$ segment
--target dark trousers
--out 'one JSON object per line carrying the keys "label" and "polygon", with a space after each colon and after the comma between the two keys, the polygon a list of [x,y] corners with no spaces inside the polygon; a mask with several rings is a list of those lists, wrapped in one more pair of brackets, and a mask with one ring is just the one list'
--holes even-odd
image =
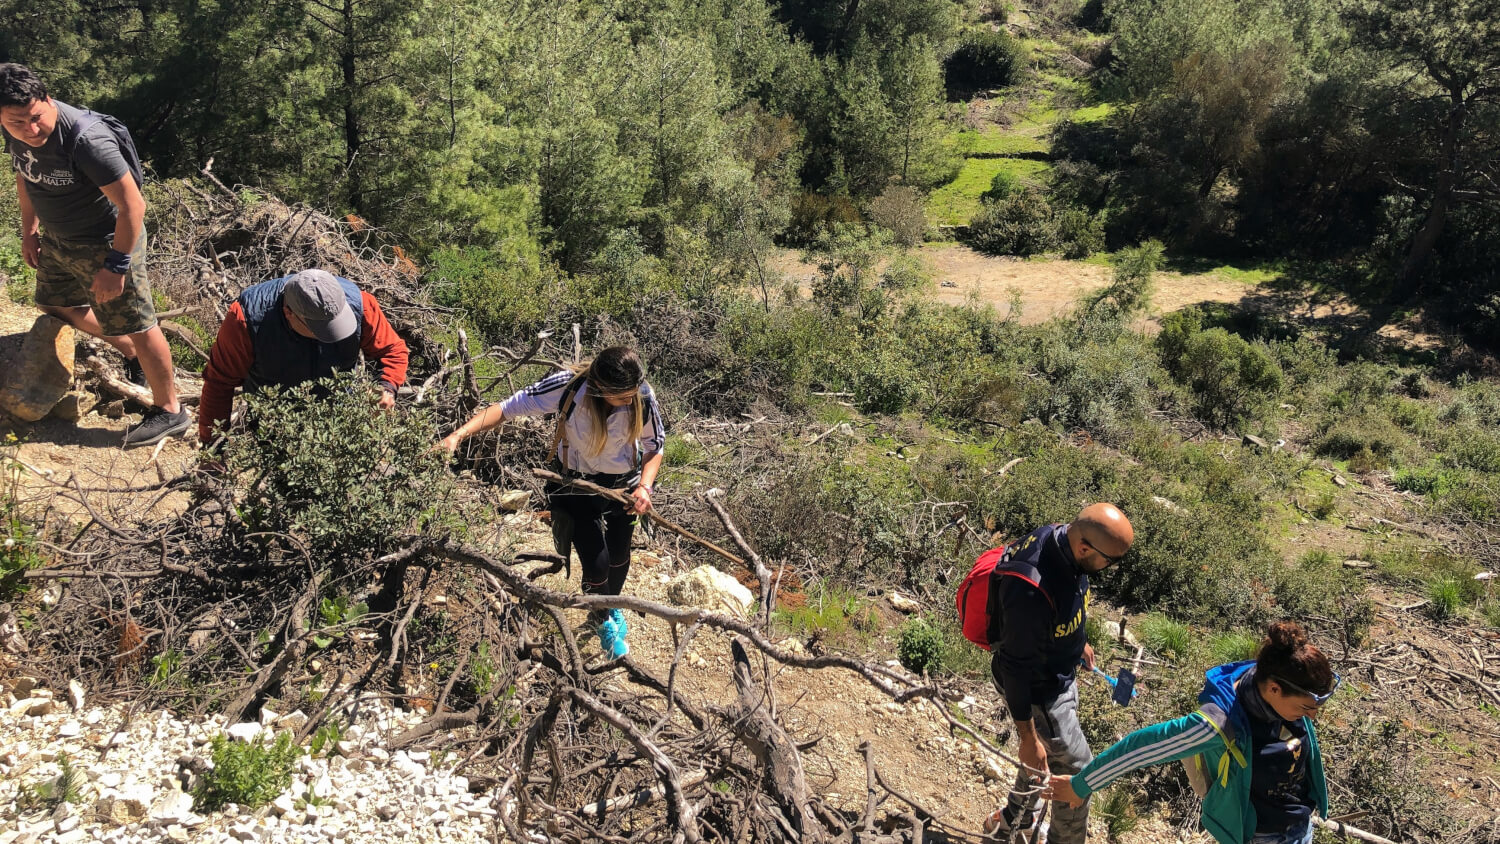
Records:
{"label": "dark trousers", "polygon": [[587,594],[617,595],[621,593],[629,570],[631,541],[637,518],[621,504],[595,495],[563,492],[549,486],[549,501],[551,509],[554,544],[558,554],[567,559],[571,549],[577,551],[582,569],[582,591]]}

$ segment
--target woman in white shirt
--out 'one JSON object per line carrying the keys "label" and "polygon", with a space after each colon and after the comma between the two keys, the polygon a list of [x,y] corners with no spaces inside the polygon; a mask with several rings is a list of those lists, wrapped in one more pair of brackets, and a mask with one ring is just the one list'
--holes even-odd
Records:
{"label": "woman in white shirt", "polygon": [[[629,493],[630,506],[554,483],[547,486],[557,552],[565,557],[576,548],[583,571],[582,591],[587,594],[620,595],[629,570],[631,541],[637,517],[651,509],[654,483],[661,464],[665,432],[655,394],[645,380],[645,368],[635,350],[618,345],[604,350],[586,366],[558,372],[479,412],[440,442],[451,454],[465,437],[495,428],[510,417],[560,414],[553,445],[553,469],[568,478],[578,478]],[[604,651],[612,659],[627,654],[625,614],[617,609],[590,614],[589,622],[598,629]]]}

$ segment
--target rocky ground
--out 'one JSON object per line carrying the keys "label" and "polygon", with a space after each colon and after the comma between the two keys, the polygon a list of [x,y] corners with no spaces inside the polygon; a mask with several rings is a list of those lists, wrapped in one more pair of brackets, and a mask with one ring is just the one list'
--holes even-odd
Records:
{"label": "rocky ground", "polygon": [[[195,811],[191,790],[211,756],[211,739],[223,732],[235,741],[263,741],[280,729],[297,727],[303,714],[262,710],[258,722],[233,725],[179,718],[166,711],[135,711],[128,701],[93,700],[84,689],[36,689],[26,677],[9,679],[0,724],[0,844],[100,842],[360,842],[499,841],[495,788],[472,791],[470,780],[451,772],[459,760],[442,749],[457,734],[439,735],[422,751],[388,751],[384,744],[425,717],[389,707],[380,696],[368,696],[336,742],[298,759],[292,783],[267,805],[257,808],[230,806],[216,812]],[[778,709],[799,743],[813,742],[803,755],[811,787],[848,809],[864,805],[865,768],[859,745],[870,742],[877,766],[893,787],[951,823],[977,831],[982,818],[1001,800],[1015,771],[949,730],[931,703],[896,704],[849,671],[784,668],[774,672]],[[679,688],[696,703],[732,699],[729,637],[705,630],[689,646],[678,674]],[[627,591],[656,600],[683,599],[671,585],[686,573],[666,552],[637,551]],[[662,620],[631,615],[629,641],[633,657],[664,674],[676,648],[672,630]],[[1154,819],[1120,840],[1128,843],[1201,841],[1180,835],[1166,822]],[[978,725],[992,721],[996,704],[992,695],[978,689],[957,705]],[[45,801],[41,796],[61,774],[65,763],[80,775],[74,802]],[[522,518],[510,529],[519,547],[545,547],[547,537],[541,524]],[[598,656],[598,643],[585,640],[585,657]],[[1097,822],[1097,841],[1106,838],[1102,821]],[[558,575],[548,585],[566,588]]]}

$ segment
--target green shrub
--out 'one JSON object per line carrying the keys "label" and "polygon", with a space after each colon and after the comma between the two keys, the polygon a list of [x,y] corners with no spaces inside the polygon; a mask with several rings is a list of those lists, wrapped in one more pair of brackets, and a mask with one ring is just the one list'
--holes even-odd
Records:
{"label": "green shrub", "polygon": [[1208,640],[1208,651],[1215,664],[1224,664],[1247,660],[1253,658],[1261,640],[1256,634],[1243,630],[1230,630],[1212,634]]}
{"label": "green shrub", "polygon": [[934,674],[941,665],[943,650],[943,636],[939,630],[921,618],[911,618],[899,630],[897,645],[897,656],[903,666],[917,674]]}
{"label": "green shrub", "polygon": [[1139,824],[1139,818],[1132,802],[1130,789],[1126,787],[1108,788],[1094,804],[1094,810],[1105,820],[1107,835],[1112,840],[1135,830]]}
{"label": "green shrub", "polygon": [[1428,496],[1443,496],[1463,484],[1465,477],[1462,472],[1435,466],[1405,467],[1397,471],[1392,478],[1392,485],[1400,490]]}
{"label": "green shrub", "polygon": [[1472,429],[1455,431],[1449,457],[1453,464],[1461,468],[1488,474],[1500,474],[1500,436],[1483,430]]}
{"label": "green shrub", "polygon": [[947,59],[945,70],[946,82],[951,89],[968,90],[996,88],[1011,85],[1016,81],[1025,61],[1025,49],[1006,30],[973,29],[964,34],[957,49]]}
{"label": "green shrub", "polygon": [[1160,241],[1150,240],[1138,246],[1122,250],[1112,257],[1113,273],[1110,284],[1085,296],[1082,301],[1082,309],[1091,316],[1121,319],[1143,313],[1148,309],[1154,290],[1154,274],[1159,268],[1164,258],[1164,246]]}
{"label": "green shrub", "polygon": [[29,789],[23,788],[17,798],[17,805],[24,810],[37,810],[52,811],[64,803],[80,803],[83,799],[83,787],[88,783],[83,771],[73,765],[68,754],[60,753],[57,759],[59,774],[31,785]]}
{"label": "green shrub", "polygon": [[1019,177],[1012,170],[998,170],[992,178],[990,186],[980,197],[982,201],[998,202],[1007,199],[1024,188],[1023,184]]}
{"label": "green shrub", "polygon": [[498,343],[508,337],[530,335],[547,325],[554,317],[557,278],[544,273],[537,245],[533,242],[514,241],[492,249],[446,247],[433,252],[429,259],[428,277],[434,301],[440,305],[462,310],[484,339]]}
{"label": "green shrub", "polygon": [[889,231],[895,243],[905,248],[910,248],[921,243],[926,232],[927,222],[924,201],[920,191],[908,185],[891,185],[869,203],[868,214],[871,221]]}
{"label": "green shrub", "polygon": [[1435,621],[1447,621],[1458,615],[1463,603],[1463,594],[1459,583],[1451,578],[1443,578],[1431,582],[1427,589],[1427,614]]}
{"label": "green shrub", "polygon": [[1283,386],[1282,372],[1265,344],[1248,342],[1222,328],[1202,329],[1203,312],[1197,308],[1187,308],[1164,317],[1157,341],[1165,367],[1191,391],[1194,414],[1214,426],[1224,427],[1249,421],[1263,413],[1266,407],[1278,398]]}
{"label": "green shrub", "polygon": [[1299,619],[1317,617],[1333,621],[1342,642],[1349,647],[1357,646],[1365,640],[1374,618],[1374,609],[1364,580],[1357,572],[1342,565],[1342,560],[1323,550],[1314,550],[1305,554],[1292,565],[1284,569],[1274,588],[1278,616]]}
{"label": "green shrub", "polygon": [[1056,250],[1060,245],[1052,207],[1041,192],[1033,188],[1027,188],[998,201],[985,203],[979,212],[970,220],[965,241],[972,249],[991,255],[1031,256]]}
{"label": "green shrub", "polygon": [[302,751],[294,744],[291,732],[281,732],[271,743],[234,741],[221,734],[213,739],[211,744],[213,767],[205,771],[194,791],[195,809],[202,811],[215,811],[230,803],[254,809],[273,800],[291,785],[293,764]]}
{"label": "green shrub", "polygon": [[1101,440],[1112,443],[1123,441],[1157,404],[1159,385],[1168,380],[1158,365],[1148,337],[1121,330],[1117,323],[1090,321],[1080,324],[1057,321],[1039,328],[1030,352],[1031,368],[1045,376],[1046,381],[1029,381],[1025,412],[1049,424],[1068,428],[1084,428]]}
{"label": "green shrub", "polygon": [[1333,490],[1324,489],[1316,493],[1309,505],[1309,512],[1316,518],[1320,520],[1327,520],[1337,512],[1338,496]]}
{"label": "green shrub", "polygon": [[1074,208],[1067,208],[1057,212],[1055,216],[1056,234],[1063,256],[1069,259],[1082,259],[1105,249],[1105,230],[1103,218],[1088,211]]}
{"label": "green shrub", "polygon": [[1367,463],[1387,465],[1397,456],[1411,448],[1413,440],[1386,416],[1373,409],[1354,415],[1335,417],[1324,425],[1313,441],[1314,454],[1336,459],[1351,459],[1359,456]]}
{"label": "green shrub", "polygon": [[1142,642],[1150,651],[1182,660],[1193,652],[1194,634],[1188,626],[1172,619],[1161,613],[1150,613],[1140,618],[1138,625]]}
{"label": "green shrub", "polygon": [[425,412],[384,412],[375,408],[372,386],[346,375],[289,390],[248,396],[247,427],[228,436],[221,457],[239,489],[239,513],[250,530],[300,536],[327,558],[378,549],[398,540],[404,532],[424,529],[442,511],[453,481],[446,469],[446,455],[432,450],[434,424]]}

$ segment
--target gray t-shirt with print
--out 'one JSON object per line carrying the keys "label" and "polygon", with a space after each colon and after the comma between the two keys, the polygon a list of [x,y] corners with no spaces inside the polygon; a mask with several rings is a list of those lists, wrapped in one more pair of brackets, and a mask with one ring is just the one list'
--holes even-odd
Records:
{"label": "gray t-shirt with print", "polygon": [[54,99],[58,112],[58,125],[41,147],[32,147],[4,134],[5,146],[15,170],[23,178],[34,212],[48,233],[61,240],[95,240],[114,233],[118,211],[98,187],[116,182],[131,172],[110,127],[101,122],[95,122],[78,142],[71,159],[62,144],[62,138],[72,127],[83,111]]}

